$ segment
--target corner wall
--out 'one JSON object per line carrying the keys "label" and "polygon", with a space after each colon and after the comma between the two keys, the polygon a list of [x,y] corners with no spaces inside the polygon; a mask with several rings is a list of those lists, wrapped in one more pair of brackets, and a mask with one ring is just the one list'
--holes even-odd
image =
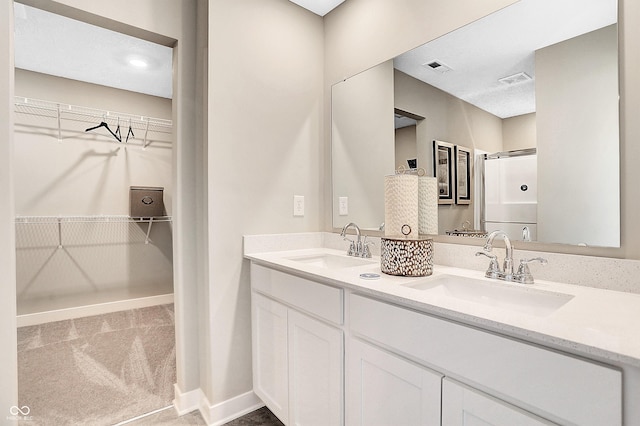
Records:
{"label": "corner wall", "polygon": [[[242,235],[250,234],[319,231],[323,218],[322,171],[325,163],[322,156],[323,128],[323,19],[286,0],[248,0],[240,1],[210,0],[209,5],[208,153],[209,247],[209,277],[206,321],[207,339],[202,341],[207,347],[202,356],[212,365],[203,389],[212,405],[252,391],[249,263],[242,258]],[[305,195],[305,217],[293,217],[293,195]]]}

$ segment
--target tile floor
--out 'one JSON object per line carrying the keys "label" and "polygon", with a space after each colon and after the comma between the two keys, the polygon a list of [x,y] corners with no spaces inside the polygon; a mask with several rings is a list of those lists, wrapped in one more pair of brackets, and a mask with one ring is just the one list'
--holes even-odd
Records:
{"label": "tile floor", "polygon": [[[134,421],[122,425],[125,426],[166,426],[173,425],[177,426],[186,425],[206,426],[206,423],[198,412],[193,412],[179,417],[176,413],[172,406],[162,411]],[[265,406],[244,416],[227,423],[225,426],[285,426]]]}

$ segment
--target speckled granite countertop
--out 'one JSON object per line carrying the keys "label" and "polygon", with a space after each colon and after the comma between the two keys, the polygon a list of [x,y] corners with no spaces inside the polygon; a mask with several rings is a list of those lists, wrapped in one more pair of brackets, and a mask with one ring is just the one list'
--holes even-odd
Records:
{"label": "speckled granite countertop", "polygon": [[[245,249],[245,257],[258,264],[309,279],[340,287],[447,319],[594,359],[640,367],[640,295],[540,280],[531,285],[514,284],[484,278],[484,272],[434,264],[433,276],[420,278],[398,277],[381,273],[379,258],[374,256],[370,264],[329,269],[295,260],[291,258],[324,254],[344,256],[344,251],[326,248],[298,248],[294,250],[284,250],[280,246],[277,251],[258,252]],[[436,289],[422,290],[417,288],[444,275],[466,277],[484,281],[478,285],[499,286],[507,293],[529,292],[533,301],[541,295],[546,299],[557,297],[558,301],[553,308],[530,308],[520,305],[523,297],[515,296],[516,303],[512,304],[508,301],[494,306],[484,302],[466,300]],[[381,277],[375,280],[360,279],[360,273],[379,273]]]}

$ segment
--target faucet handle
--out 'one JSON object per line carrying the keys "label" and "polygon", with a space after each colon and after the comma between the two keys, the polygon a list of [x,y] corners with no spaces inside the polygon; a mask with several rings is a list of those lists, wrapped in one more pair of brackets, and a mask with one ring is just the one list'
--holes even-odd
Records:
{"label": "faucet handle", "polygon": [[365,234],[362,244],[362,248],[361,257],[366,258],[370,258],[372,257],[369,245],[375,245],[375,243],[367,240],[367,236]]}
{"label": "faucet handle", "polygon": [[532,275],[528,266],[529,263],[538,262],[545,265],[549,262],[547,260],[541,257],[535,257],[537,258],[525,259],[520,259],[520,262],[516,276],[516,281],[526,284],[533,284],[534,280]]}
{"label": "faucet handle", "polygon": [[345,237],[344,240],[350,242],[349,248],[347,252],[347,255],[350,256],[356,256],[358,249],[357,250],[355,241],[349,239]]}
{"label": "faucet handle", "polygon": [[491,278],[496,278],[501,271],[498,263],[497,256],[491,253],[484,251],[479,251],[474,255],[478,256],[482,255],[490,258],[490,264],[485,274],[486,277]]}
{"label": "faucet handle", "polygon": [[538,262],[544,265],[548,263],[547,259],[545,259],[541,257],[535,257],[537,258],[525,259],[520,259],[520,263],[518,271],[518,273],[524,272],[529,270],[528,265],[529,263]]}

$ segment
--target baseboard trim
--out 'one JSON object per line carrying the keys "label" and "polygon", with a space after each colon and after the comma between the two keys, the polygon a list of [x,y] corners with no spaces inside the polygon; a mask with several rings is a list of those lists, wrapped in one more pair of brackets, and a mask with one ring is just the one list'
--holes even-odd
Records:
{"label": "baseboard trim", "polygon": [[178,415],[183,415],[198,409],[208,426],[219,426],[224,424],[260,408],[265,404],[257,397],[253,391],[250,391],[214,405],[211,405],[203,391],[199,388],[188,392],[182,392],[177,384],[174,384],[175,396],[173,403]]}
{"label": "baseboard trim", "polygon": [[257,397],[253,391],[248,392],[214,405],[210,404],[205,396],[201,402],[200,411],[203,417],[209,426],[219,426],[224,424],[260,408],[265,404]]}
{"label": "baseboard trim", "polygon": [[196,410],[200,409],[200,402],[204,396],[204,395],[200,388],[187,392],[182,392],[178,385],[179,384],[174,384],[174,390],[175,398],[173,402],[174,407],[179,416],[181,416]]}

